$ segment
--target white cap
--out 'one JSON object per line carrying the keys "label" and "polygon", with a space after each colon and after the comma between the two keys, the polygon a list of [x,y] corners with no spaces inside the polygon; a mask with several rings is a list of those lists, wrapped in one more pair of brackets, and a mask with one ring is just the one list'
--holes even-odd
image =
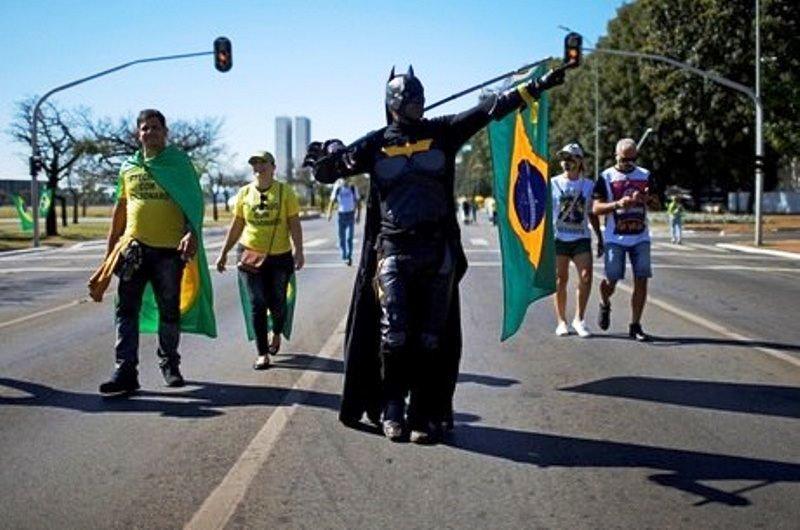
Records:
{"label": "white cap", "polygon": [[562,148],[557,154],[557,158],[563,158],[567,156],[577,157],[580,158],[584,158],[584,153],[582,147],[577,143],[569,143]]}

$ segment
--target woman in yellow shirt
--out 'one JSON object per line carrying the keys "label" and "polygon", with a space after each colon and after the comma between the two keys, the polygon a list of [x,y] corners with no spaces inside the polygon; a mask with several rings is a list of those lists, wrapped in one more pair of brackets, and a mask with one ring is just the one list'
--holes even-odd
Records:
{"label": "woman in yellow shirt", "polygon": [[[275,160],[271,153],[263,151],[254,154],[248,161],[254,172],[254,181],[242,187],[237,193],[233,219],[216,264],[218,271],[223,272],[226,267],[228,251],[238,242],[238,257],[239,279],[246,289],[250,308],[250,324],[254,330],[258,356],[253,369],[261,370],[270,367],[269,355],[275,355],[279,350],[286,317],[285,310],[288,284],[294,270],[299,270],[304,264],[302,232],[299,217],[299,205],[292,187],[274,180]],[[272,321],[272,337],[269,336],[267,311]]]}

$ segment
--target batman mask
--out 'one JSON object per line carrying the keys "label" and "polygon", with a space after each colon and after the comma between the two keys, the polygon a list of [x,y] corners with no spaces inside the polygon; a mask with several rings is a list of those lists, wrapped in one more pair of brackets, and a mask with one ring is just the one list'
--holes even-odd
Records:
{"label": "batman mask", "polygon": [[386,86],[386,97],[387,121],[391,122],[391,111],[396,112],[402,121],[409,122],[417,121],[421,119],[423,114],[425,101],[423,84],[414,76],[413,67],[409,66],[407,73],[405,74],[396,75],[393,67]]}

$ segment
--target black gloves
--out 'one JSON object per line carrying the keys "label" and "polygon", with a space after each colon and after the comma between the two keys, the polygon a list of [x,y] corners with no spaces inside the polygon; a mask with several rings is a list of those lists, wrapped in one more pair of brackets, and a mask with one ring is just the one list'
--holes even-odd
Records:
{"label": "black gloves", "polygon": [[537,79],[533,82],[534,88],[538,93],[540,93],[551,88],[558,86],[564,83],[565,79],[565,70],[560,68],[552,69]]}
{"label": "black gloves", "polygon": [[307,152],[302,165],[304,167],[313,167],[318,160],[323,157],[334,153],[343,149],[346,147],[342,141],[337,139],[332,139],[324,142],[324,143],[316,141],[309,144],[307,148]]}

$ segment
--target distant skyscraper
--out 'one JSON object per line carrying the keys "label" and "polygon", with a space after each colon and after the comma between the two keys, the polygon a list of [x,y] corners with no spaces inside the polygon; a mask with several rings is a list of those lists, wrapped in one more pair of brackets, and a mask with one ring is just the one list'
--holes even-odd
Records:
{"label": "distant skyscraper", "polygon": [[292,121],[290,117],[276,117],[275,122],[276,127],[275,142],[276,172],[276,176],[284,180],[290,180],[292,171]]}
{"label": "distant skyscraper", "polygon": [[294,160],[295,168],[300,168],[306,154],[307,146],[309,145],[311,136],[310,131],[311,123],[309,118],[300,116],[294,118]]}

